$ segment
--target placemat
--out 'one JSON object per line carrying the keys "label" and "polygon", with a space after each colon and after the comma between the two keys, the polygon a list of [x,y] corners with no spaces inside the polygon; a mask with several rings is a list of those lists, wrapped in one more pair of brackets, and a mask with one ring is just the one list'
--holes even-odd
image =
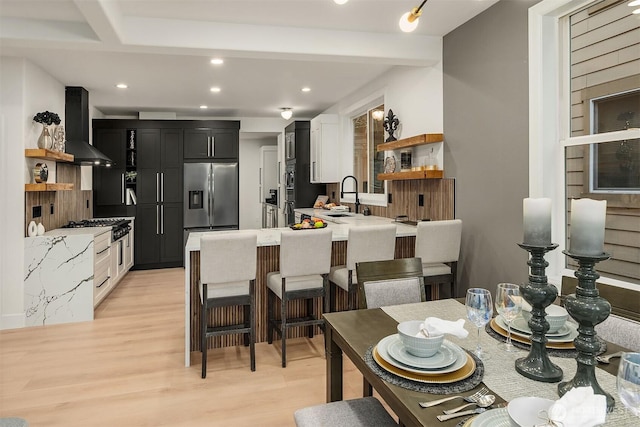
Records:
{"label": "placemat", "polygon": [[[575,349],[557,349],[547,348],[547,354],[550,356],[564,358],[570,358],[575,359],[577,352]],[[493,338],[501,342],[506,342],[506,337],[493,330],[488,323],[485,327],[485,332]],[[512,340],[512,345],[529,353],[531,345]],[[596,338],[600,344],[600,348],[597,354],[599,355],[605,353],[607,350],[607,346],[606,342],[596,335]]]}
{"label": "placemat", "polygon": [[476,368],[473,374],[469,377],[463,380],[446,384],[432,384],[415,381],[398,376],[384,369],[377,364],[373,357],[373,345],[367,351],[364,358],[365,362],[371,370],[385,381],[391,384],[414,391],[435,394],[455,394],[472,390],[482,382],[484,375],[484,366],[483,362],[470,352],[467,353],[475,360]]}

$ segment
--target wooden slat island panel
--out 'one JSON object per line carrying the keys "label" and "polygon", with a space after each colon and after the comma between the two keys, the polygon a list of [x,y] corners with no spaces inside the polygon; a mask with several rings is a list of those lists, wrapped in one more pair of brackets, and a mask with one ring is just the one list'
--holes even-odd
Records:
{"label": "wooden slat island panel", "polygon": [[[256,342],[267,342],[267,296],[266,275],[270,272],[279,270],[279,245],[258,246],[257,263],[256,294]],[[199,281],[200,257],[200,251],[187,252],[188,262],[187,275],[185,279],[189,281],[189,308],[187,341],[185,345],[188,349],[185,364],[190,365],[190,352],[200,351],[200,301],[198,285]],[[214,309],[209,321],[217,325],[239,323],[242,319],[243,313],[241,307]],[[395,258],[410,257],[414,256],[415,236],[405,236],[396,238]],[[345,264],[347,242],[342,240],[332,242],[332,265],[338,265]],[[239,334],[220,337],[215,337],[208,341],[211,348],[229,346],[242,345],[242,338]],[[290,315],[295,317],[306,314],[306,305],[304,301],[295,301],[290,303],[289,310]],[[347,294],[339,289],[337,309],[341,310],[347,308]],[[293,328],[288,331],[288,337],[300,337],[305,335],[306,328]],[[316,301],[315,310],[320,310],[320,302]],[[316,328],[316,333],[321,333],[320,329]]]}

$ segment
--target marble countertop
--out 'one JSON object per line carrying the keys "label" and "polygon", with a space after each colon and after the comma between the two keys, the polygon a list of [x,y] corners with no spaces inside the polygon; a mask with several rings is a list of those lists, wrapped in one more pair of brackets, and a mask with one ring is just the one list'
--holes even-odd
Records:
{"label": "marble countertop", "polygon": [[102,227],[95,227],[73,228],[60,228],[45,232],[43,237],[72,236],[83,235],[92,235],[96,237],[104,233],[111,231],[112,226],[104,226]]}
{"label": "marble countertop", "polygon": [[[328,228],[332,230],[332,241],[345,241],[348,237],[348,231],[350,227],[380,225],[392,223],[397,225],[396,237],[401,237],[416,236],[417,227],[399,223],[396,223],[393,219],[374,216],[366,216],[359,214],[353,216],[327,219]],[[290,228],[286,227],[284,228],[271,228],[254,230],[258,233],[257,246],[274,246],[280,244],[280,235],[282,230]],[[228,230],[224,231],[217,231],[195,232],[190,233],[185,248],[186,252],[200,250],[200,239],[204,234],[213,233],[235,233],[239,230]],[[317,216],[324,219],[321,215],[313,215],[314,209],[295,209],[302,213],[313,212],[308,215]],[[312,230],[299,230],[299,232],[312,232]],[[340,223],[336,222],[339,218]]]}

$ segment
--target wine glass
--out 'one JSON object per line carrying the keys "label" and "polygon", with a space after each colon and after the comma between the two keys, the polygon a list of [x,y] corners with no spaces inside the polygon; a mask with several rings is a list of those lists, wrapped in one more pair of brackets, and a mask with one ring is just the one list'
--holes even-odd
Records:
{"label": "wine glass", "polygon": [[622,354],[620,361],[617,377],[617,389],[622,403],[635,415],[640,417],[640,353],[633,353],[629,352]]}
{"label": "wine glass", "polygon": [[490,355],[483,351],[480,342],[480,328],[487,324],[492,317],[493,313],[493,304],[491,294],[488,290],[481,288],[471,288],[467,290],[466,299],[466,304],[467,316],[472,323],[478,328],[478,340],[476,350],[472,352],[483,361],[489,359]]}
{"label": "wine glass", "polygon": [[515,352],[519,350],[512,344],[511,335],[511,323],[520,313],[522,308],[521,303],[520,289],[518,285],[507,283],[500,283],[497,285],[495,306],[497,311],[501,316],[507,325],[507,341],[498,345],[498,347],[507,352]]}

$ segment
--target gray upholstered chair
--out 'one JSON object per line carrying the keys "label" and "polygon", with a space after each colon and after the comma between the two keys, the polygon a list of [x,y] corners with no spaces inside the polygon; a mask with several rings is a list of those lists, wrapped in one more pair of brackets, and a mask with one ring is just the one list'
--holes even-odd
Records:
{"label": "gray upholstered chair", "polygon": [[388,260],[394,259],[395,250],[396,224],[387,225],[350,227],[348,233],[346,260],[346,265],[332,266],[329,274],[331,311],[335,311],[337,286],[348,293],[348,306],[350,310],[356,309],[357,278],[356,263],[361,262]]}
{"label": "gray upholstered chair", "polygon": [[[210,337],[232,334],[245,334],[244,341],[250,348],[250,358],[251,370],[255,372],[255,283],[257,263],[257,233],[250,231],[240,231],[231,233],[210,233],[202,237],[200,243],[200,283],[201,317],[202,378],[206,378],[206,369],[208,341]],[[219,326],[209,325],[210,311],[215,308],[226,306],[244,306],[244,318],[242,324]]]}
{"label": "gray upholstered chair", "polygon": [[[313,314],[313,303],[315,298],[319,298],[323,301],[324,311],[328,311],[328,299],[326,298],[331,260],[332,234],[331,229],[298,230],[285,230],[281,231],[280,256],[280,271],[267,273],[268,301],[268,342],[272,344],[274,332],[278,332],[281,338],[282,358],[282,367],[286,367],[286,337],[288,328],[302,326],[308,326],[308,336],[313,338],[313,327],[317,325],[324,327],[324,320],[321,313]],[[307,316],[300,319],[287,319],[287,302],[296,299],[305,299],[307,303]],[[276,296],[280,301],[280,320],[275,318]]]}
{"label": "gray upholstered chair", "polygon": [[374,427],[396,426],[398,425],[376,398],[372,397],[365,397],[359,399],[340,401],[299,409],[294,414],[294,419],[297,427]]}
{"label": "gray upholstered chair", "polygon": [[384,306],[404,304],[425,301],[426,299],[422,273],[422,262],[420,258],[404,258],[391,260],[370,262],[361,262],[356,265],[359,281],[358,288],[359,292],[360,308],[376,308]]}
{"label": "gray upholstered chair", "polygon": [[438,285],[444,283],[450,283],[450,297],[457,297],[457,265],[459,257],[461,239],[462,221],[457,219],[454,220],[432,221],[425,221],[417,223],[417,233],[415,245],[415,256],[422,259],[423,267],[423,273],[425,285]]}
{"label": "gray upholstered chair", "polygon": [[636,321],[612,314],[606,320],[594,327],[598,335],[605,340],[621,346],[635,352],[640,352],[640,322]]}

